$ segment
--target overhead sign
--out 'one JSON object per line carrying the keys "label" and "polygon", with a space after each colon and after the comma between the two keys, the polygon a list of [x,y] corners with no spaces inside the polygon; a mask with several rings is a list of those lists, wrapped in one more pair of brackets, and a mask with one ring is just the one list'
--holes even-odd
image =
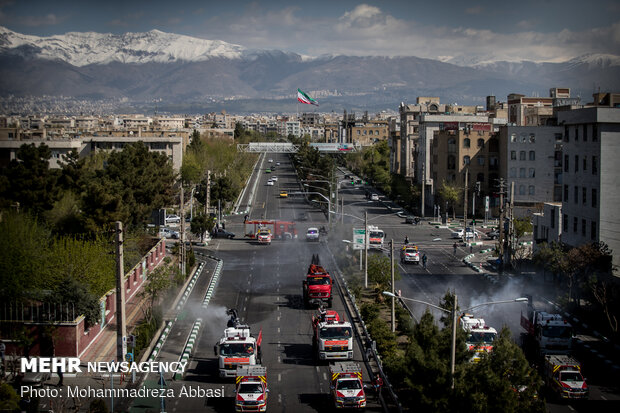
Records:
{"label": "overhead sign", "polygon": [[489,123],[473,123],[472,128],[475,131],[491,131],[491,124]]}
{"label": "overhead sign", "polygon": [[353,249],[356,250],[363,250],[364,248],[365,236],[365,230],[362,228],[354,228],[353,231]]}

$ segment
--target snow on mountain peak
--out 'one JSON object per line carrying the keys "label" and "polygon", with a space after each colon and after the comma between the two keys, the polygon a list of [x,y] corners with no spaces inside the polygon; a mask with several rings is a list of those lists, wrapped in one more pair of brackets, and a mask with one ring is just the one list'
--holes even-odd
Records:
{"label": "snow on mountain peak", "polygon": [[47,59],[60,59],[74,66],[83,66],[91,64],[104,64],[112,62],[133,63],[188,61],[203,61],[214,57],[239,58],[243,55],[245,48],[239,45],[232,44],[217,40],[207,40],[183,35],[167,33],[157,30],[152,30],[148,32],[118,34],[86,32],[70,32],[63,35],[57,35],[46,37],[41,37],[19,34],[0,26],[0,51],[21,54],[26,50],[29,55]]}

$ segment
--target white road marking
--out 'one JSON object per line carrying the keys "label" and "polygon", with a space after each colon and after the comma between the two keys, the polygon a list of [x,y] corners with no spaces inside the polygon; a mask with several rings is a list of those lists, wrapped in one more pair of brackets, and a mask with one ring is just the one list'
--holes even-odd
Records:
{"label": "white road marking", "polygon": [[277,321],[280,321],[280,316],[278,316],[277,319]]}
{"label": "white road marking", "polygon": [[280,327],[278,327],[278,331],[276,332],[280,333]]}
{"label": "white road marking", "polygon": [[280,347],[281,346],[281,342],[279,340],[277,346]]}
{"label": "white road marking", "polygon": [[278,356],[278,363],[281,363],[281,356]]}
{"label": "white road marking", "polygon": [[572,406],[568,405],[568,407],[571,411],[575,411],[575,410]]}
{"label": "white road marking", "polygon": [[280,393],[278,396],[278,403],[281,404],[282,402],[282,396]]}
{"label": "white road marking", "polygon": [[278,373],[278,380],[280,383],[281,379],[281,373]]}
{"label": "white road marking", "polygon": [[323,377],[326,382],[327,380],[327,375],[324,371],[323,373]]}
{"label": "white road marking", "polygon": [[244,305],[243,309],[244,313],[246,311],[246,307]]}
{"label": "white road marking", "polygon": [[317,366],[315,366],[315,368],[318,374],[319,370],[319,367]]}
{"label": "white road marking", "polygon": [[601,395],[600,397],[602,398],[600,399],[607,400],[606,397]]}

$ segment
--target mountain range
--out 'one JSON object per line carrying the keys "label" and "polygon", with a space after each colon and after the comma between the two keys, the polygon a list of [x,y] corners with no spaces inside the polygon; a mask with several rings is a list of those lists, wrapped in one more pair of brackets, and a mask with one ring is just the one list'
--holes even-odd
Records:
{"label": "mountain range", "polygon": [[508,93],[547,96],[550,87],[570,87],[574,97],[580,95],[585,103],[594,91],[620,91],[620,56],[597,54],[586,55],[561,63],[510,62],[496,61],[445,62],[411,56],[392,57],[335,55],[313,57],[275,50],[255,50],[217,40],[207,40],[153,30],[145,33],[105,34],[89,32],[40,37],[20,34],[0,26],[0,96],[70,96],[85,99],[127,98],[133,102],[159,102],[160,108],[171,107],[187,112],[194,107],[200,112],[222,108],[239,112],[295,112],[296,89],[301,87],[321,103],[320,111],[397,109],[399,102],[413,102],[417,96],[438,96],[445,102],[464,104],[483,104],[485,96],[492,95],[503,101]]}

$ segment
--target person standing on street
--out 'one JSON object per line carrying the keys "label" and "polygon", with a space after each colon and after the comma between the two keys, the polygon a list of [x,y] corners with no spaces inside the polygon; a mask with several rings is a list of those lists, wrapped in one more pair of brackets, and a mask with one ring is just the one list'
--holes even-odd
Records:
{"label": "person standing on street", "polygon": [[426,269],[427,269],[427,257],[425,253],[424,253],[422,257],[423,268]]}
{"label": "person standing on street", "polygon": [[453,254],[456,255],[457,249],[457,245],[456,241],[453,245]]}

